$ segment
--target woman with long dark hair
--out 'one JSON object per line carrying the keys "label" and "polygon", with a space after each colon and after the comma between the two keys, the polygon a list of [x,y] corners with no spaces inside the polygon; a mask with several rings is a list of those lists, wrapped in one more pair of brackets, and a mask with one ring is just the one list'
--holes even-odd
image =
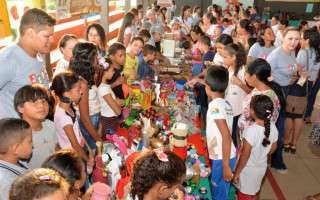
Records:
{"label": "woman with long dark hair", "polygon": [[235,38],[234,37],[234,42],[236,43],[240,43],[244,46],[246,46],[247,40],[251,38],[252,36],[252,28],[250,20],[246,19],[243,19],[242,21],[241,19],[237,26],[237,31],[236,29],[237,34]]}
{"label": "woman with long dark hair", "polygon": [[[191,29],[194,23],[194,22],[191,16],[190,18],[191,13],[191,9],[189,5],[184,5],[181,10],[181,17],[178,18],[178,20],[182,23],[186,24],[186,26],[190,29]],[[186,29],[182,27],[181,29],[181,33],[183,40],[191,40],[190,33],[187,32],[187,29]]]}
{"label": "woman with long dark hair", "polygon": [[135,15],[133,13],[129,12],[125,14],[122,24],[118,33],[117,42],[123,43],[125,46],[126,47],[128,46],[132,35],[132,30],[131,26],[135,24],[134,23]]}
{"label": "woman with long dark hair", "polygon": [[277,48],[278,47],[282,45],[282,37],[284,32],[289,25],[290,27],[290,24],[288,20],[286,19],[281,19],[278,24],[279,31],[276,34],[276,38],[274,44]]}
{"label": "woman with long dark hair", "polygon": [[103,57],[106,55],[106,51],[107,47],[105,33],[104,29],[100,24],[94,23],[92,24],[91,24],[87,27],[86,36],[86,40],[95,44],[98,46],[98,57]]}

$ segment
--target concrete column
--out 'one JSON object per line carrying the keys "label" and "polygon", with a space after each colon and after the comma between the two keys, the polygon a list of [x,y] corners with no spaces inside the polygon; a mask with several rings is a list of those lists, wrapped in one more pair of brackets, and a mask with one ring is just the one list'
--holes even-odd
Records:
{"label": "concrete column", "polygon": [[128,12],[131,7],[131,0],[125,0],[125,12]]}
{"label": "concrete column", "polygon": [[101,24],[105,30],[106,34],[107,41],[109,41],[110,37],[109,39],[109,0],[102,0],[101,3],[102,1],[101,12]]}

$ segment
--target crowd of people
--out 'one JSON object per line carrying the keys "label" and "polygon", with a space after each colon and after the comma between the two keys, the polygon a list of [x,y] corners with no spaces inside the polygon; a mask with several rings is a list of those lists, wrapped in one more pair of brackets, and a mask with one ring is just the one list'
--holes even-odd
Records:
{"label": "crowd of people", "polygon": [[[173,33],[175,39],[186,52],[184,59],[192,62],[192,79],[185,84],[197,89],[196,97],[197,103],[201,106],[200,117],[205,124],[206,135],[203,139],[203,145],[207,148],[212,167],[210,180],[212,199],[229,199],[229,189],[232,182],[237,189],[238,199],[259,199],[261,183],[266,172],[268,155],[272,155],[270,167],[285,175],[289,172],[283,160],[282,152],[295,154],[298,150],[297,143],[304,120],[307,125],[312,125],[311,117],[316,97],[320,87],[319,73],[320,65],[320,36],[318,27],[309,28],[305,21],[301,21],[298,28],[290,26],[288,19],[294,19],[294,14],[276,12],[272,15],[267,7],[260,16],[256,5],[245,10],[241,3],[222,11],[222,7],[216,4],[212,5],[201,15],[201,7],[195,6],[192,14],[190,5],[183,5],[180,14],[173,1],[171,19],[168,19],[167,8],[156,5],[152,8],[148,8],[144,16],[142,4],[129,10],[125,15],[116,42],[108,46],[103,27],[97,23],[90,24],[86,30],[86,36],[83,40],[71,34],[67,34],[61,37],[58,47],[63,56],[58,62],[53,75],[53,81],[49,83],[49,78],[41,54],[48,54],[53,40],[55,19],[42,10],[34,8],[25,12],[21,19],[18,42],[0,51],[0,186],[1,190],[0,199],[45,199],[49,196],[53,199],[78,199],[80,188],[83,193],[82,199],[91,199],[94,186],[90,186],[88,178],[92,171],[97,150],[96,142],[110,140],[107,130],[117,131],[125,99],[124,88],[129,86],[136,80],[150,80],[157,76],[162,78],[168,76],[160,74],[157,62],[170,64],[170,60],[162,54],[161,41],[167,33]],[[172,198],[185,199],[179,188],[185,178],[186,168],[185,163],[180,157],[168,150],[161,153],[165,159],[152,149],[140,154],[132,169],[130,193],[127,199],[155,199]],[[306,112],[297,112],[293,109],[288,109],[289,99],[291,97],[306,97]],[[272,26],[266,25],[269,18]]]}

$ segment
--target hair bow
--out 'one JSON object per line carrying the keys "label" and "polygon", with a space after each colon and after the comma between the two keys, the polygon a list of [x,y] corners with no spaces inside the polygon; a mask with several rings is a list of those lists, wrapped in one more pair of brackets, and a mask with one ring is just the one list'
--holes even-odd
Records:
{"label": "hair bow", "polygon": [[105,70],[109,67],[109,63],[107,62],[106,62],[105,58],[100,58],[99,61],[99,65],[100,63],[101,67],[102,65]]}
{"label": "hair bow", "polygon": [[39,179],[42,180],[55,180],[54,176],[50,175],[51,176],[45,175],[44,176],[40,176]]}
{"label": "hair bow", "polygon": [[157,155],[158,159],[164,162],[168,162],[169,161],[168,158],[167,154],[164,153],[164,147],[159,147],[161,148],[154,149],[154,150]]}
{"label": "hair bow", "polygon": [[271,117],[271,111],[267,110],[265,111],[270,114],[268,116],[267,118],[270,119]]}

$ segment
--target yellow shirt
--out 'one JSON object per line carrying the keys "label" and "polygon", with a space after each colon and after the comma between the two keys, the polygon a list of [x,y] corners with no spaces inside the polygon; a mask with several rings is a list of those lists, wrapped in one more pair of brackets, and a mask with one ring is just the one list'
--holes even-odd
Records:
{"label": "yellow shirt", "polygon": [[136,79],[137,73],[138,68],[139,60],[137,56],[133,59],[127,54],[126,55],[126,60],[123,71],[125,76],[126,76],[128,77],[127,81],[127,85],[131,85],[131,82]]}

